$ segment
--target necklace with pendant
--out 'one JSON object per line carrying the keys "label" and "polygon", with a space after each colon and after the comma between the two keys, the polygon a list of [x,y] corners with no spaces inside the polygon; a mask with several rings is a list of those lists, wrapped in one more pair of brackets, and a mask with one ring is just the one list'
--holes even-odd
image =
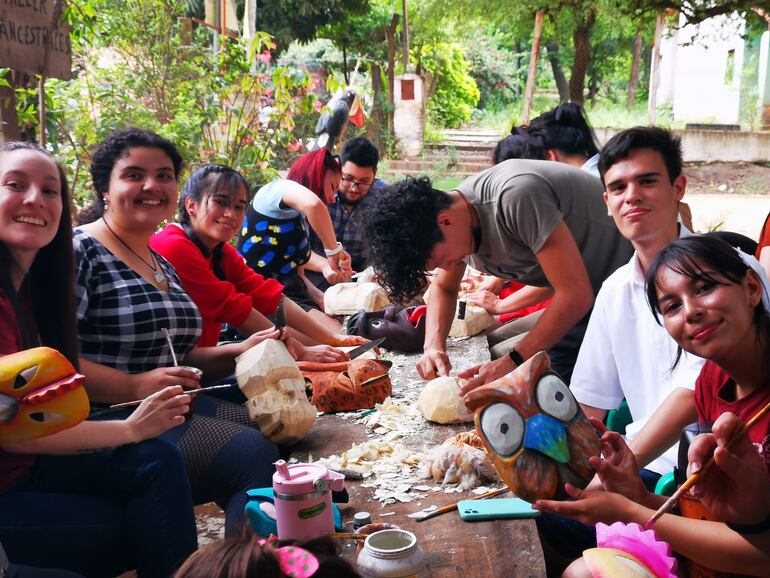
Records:
{"label": "necklace with pendant", "polygon": [[153,273],[153,277],[156,283],[160,284],[166,281],[167,279],[163,272],[160,269],[159,264],[155,260],[152,250],[148,248],[151,256],[152,262],[147,261],[130,247],[111,227],[103,215],[102,219],[108,229],[115,238],[129,251],[150,269]]}

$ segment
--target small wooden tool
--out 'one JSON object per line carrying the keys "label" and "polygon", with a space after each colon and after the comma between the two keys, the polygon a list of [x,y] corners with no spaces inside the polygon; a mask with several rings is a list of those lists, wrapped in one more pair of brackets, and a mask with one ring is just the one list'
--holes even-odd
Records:
{"label": "small wooden tool", "polygon": [[[455,503],[447,505],[432,511],[426,512],[420,516],[412,515],[409,517],[414,517],[418,523],[428,519],[450,511],[457,510],[459,502],[455,502]],[[469,498],[471,500],[480,500],[494,497],[508,492],[510,488],[506,487],[496,489],[475,497]]]}

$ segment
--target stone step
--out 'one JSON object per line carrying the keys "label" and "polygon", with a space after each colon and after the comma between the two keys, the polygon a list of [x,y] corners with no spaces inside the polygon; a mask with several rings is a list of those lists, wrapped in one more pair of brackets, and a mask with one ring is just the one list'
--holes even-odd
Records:
{"label": "stone step", "polygon": [[447,129],[442,131],[442,134],[454,138],[465,137],[476,138],[480,138],[484,137],[490,140],[500,139],[501,135],[496,131],[491,130],[463,129]]}
{"label": "stone step", "polygon": [[421,158],[419,159],[405,159],[388,161],[386,171],[391,172],[409,171],[432,172],[445,169],[454,172],[462,172],[475,173],[487,169],[491,164],[488,160],[485,162],[466,162],[460,159],[454,163],[450,163],[448,159],[444,158]]}
{"label": "stone step", "polygon": [[[417,177],[426,176],[426,172],[424,171],[408,169],[398,170],[397,171],[388,169],[384,173],[384,177],[390,184],[406,176]],[[457,177],[464,179],[477,173],[476,171],[472,172],[457,171],[450,168],[440,171],[431,171],[430,174],[433,178],[437,175]]]}
{"label": "stone step", "polygon": [[488,151],[491,155],[491,151],[496,147],[497,142],[476,142],[458,141],[454,142],[450,141],[442,141],[435,143],[427,143],[425,146],[430,149],[446,149],[453,148],[457,150],[485,152]]}

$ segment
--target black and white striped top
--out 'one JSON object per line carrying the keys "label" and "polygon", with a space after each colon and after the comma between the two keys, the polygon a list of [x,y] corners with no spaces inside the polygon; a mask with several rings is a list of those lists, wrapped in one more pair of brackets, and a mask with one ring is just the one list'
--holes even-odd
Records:
{"label": "black and white striped top", "polygon": [[88,233],[75,228],[73,239],[75,255],[76,293],[78,328],[81,355],[89,360],[130,373],[138,373],[174,365],[162,328],[167,328],[172,338],[179,361],[196,345],[202,329],[202,319],[197,307],[182,287],[178,276],[172,265],[158,254],[153,253],[169,282],[169,293],[164,292],[145,280]]}

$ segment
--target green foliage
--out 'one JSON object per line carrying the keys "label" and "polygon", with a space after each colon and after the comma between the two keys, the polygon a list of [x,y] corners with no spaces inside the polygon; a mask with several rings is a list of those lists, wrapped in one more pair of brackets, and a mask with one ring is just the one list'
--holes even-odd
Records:
{"label": "green foliage", "polygon": [[[310,92],[311,78],[307,72],[285,67],[274,67],[255,58],[272,47],[272,37],[260,32],[250,42],[230,39],[212,55],[211,32],[204,28],[196,28],[192,45],[183,45],[177,26],[177,17],[185,15],[186,3],[179,0],[77,0],[71,3],[71,13],[80,15],[73,37],[80,39],[73,47],[77,77],[71,81],[49,80],[47,86],[53,145],[69,170],[77,202],[82,205],[90,195],[86,170],[91,148],[114,129],[130,125],[155,130],[179,146],[186,160],[194,165],[208,160],[236,167],[256,187],[277,175],[272,165],[277,154],[292,142],[296,119],[314,114],[315,96]],[[259,111],[268,101],[272,109],[268,124],[260,123]],[[97,20],[89,20],[89,9],[100,15]]]}
{"label": "green foliage", "polygon": [[470,67],[464,56],[462,48],[457,44],[441,42],[433,44],[425,44],[413,52],[412,57],[417,61],[418,69],[430,76],[427,93],[429,97],[427,109],[432,121],[438,126],[448,128],[456,127],[469,120],[472,112],[480,97],[479,90],[474,79],[470,73]]}
{"label": "green foliage", "polygon": [[499,34],[488,34],[479,26],[475,31],[473,42],[468,42],[465,55],[470,65],[470,73],[474,77],[480,93],[480,98],[477,106],[481,109],[499,109],[509,105],[517,98],[517,91],[522,92],[523,88],[519,82],[523,72],[526,76],[526,67],[528,60],[528,54],[523,54],[517,59],[513,50],[505,43],[508,39]]}

